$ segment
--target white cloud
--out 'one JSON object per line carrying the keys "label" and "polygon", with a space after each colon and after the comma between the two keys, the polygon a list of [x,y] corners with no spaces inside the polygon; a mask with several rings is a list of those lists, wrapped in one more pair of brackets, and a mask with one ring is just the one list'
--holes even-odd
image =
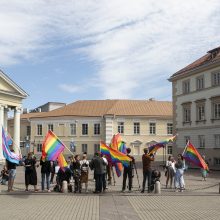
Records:
{"label": "white cloud", "polygon": [[[129,0],[106,0],[98,1],[86,0],[76,1],[42,0],[22,1],[2,0],[0,4],[0,60],[1,64],[9,64],[19,62],[23,59],[33,59],[37,56],[42,57],[46,49],[57,46],[57,42],[53,43],[55,39],[61,39],[60,42],[68,42],[74,46],[79,45],[84,46],[73,52],[84,56],[85,60],[93,61],[97,68],[97,73],[91,75],[89,80],[95,82],[95,86],[103,91],[103,98],[115,98],[150,97],[157,96],[156,98],[168,97],[169,84],[166,80],[170,75],[202,55],[208,50],[218,46],[220,41],[220,31],[219,27],[220,19],[220,2],[216,0],[188,0],[184,1],[176,0]],[[77,92],[81,89],[76,85],[62,84],[59,89],[69,92]],[[139,92],[142,87],[142,93]]]}
{"label": "white cloud", "polygon": [[59,87],[59,89],[63,90],[65,92],[72,93],[76,93],[82,91],[82,87],[77,85],[65,84],[61,84],[57,87]]}

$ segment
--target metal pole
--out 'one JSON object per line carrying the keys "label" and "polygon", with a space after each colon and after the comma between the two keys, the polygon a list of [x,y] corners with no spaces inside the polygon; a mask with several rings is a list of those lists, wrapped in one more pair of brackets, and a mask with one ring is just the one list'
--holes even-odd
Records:
{"label": "metal pole", "polygon": [[139,187],[140,190],[140,185],[139,178],[136,166],[135,162],[134,165],[134,166],[136,173],[137,179]]}

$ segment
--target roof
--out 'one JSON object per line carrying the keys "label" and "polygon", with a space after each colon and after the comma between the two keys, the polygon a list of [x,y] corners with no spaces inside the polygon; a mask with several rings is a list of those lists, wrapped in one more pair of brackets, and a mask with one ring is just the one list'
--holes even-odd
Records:
{"label": "roof", "polygon": [[[25,97],[30,96],[19,86],[10,78],[1,70],[0,71],[0,77],[3,79],[12,86],[13,86],[13,88],[17,91],[18,95],[22,97],[23,98],[27,98]],[[8,95],[9,94],[11,93],[9,92],[7,90]],[[12,92],[11,95],[16,95],[13,93]]]}
{"label": "roof", "polygon": [[207,52],[207,54],[206,54],[192,63],[188,65],[182,69],[173,74],[170,78],[171,81],[173,77],[174,78],[180,75],[188,75],[186,74],[190,72],[188,71],[192,71],[197,69],[201,67],[207,66],[207,65],[215,63],[219,61],[220,61],[220,47],[217,47]]}
{"label": "roof", "polygon": [[101,117],[105,115],[124,116],[144,116],[167,117],[172,117],[172,102],[166,101],[160,101],[138,100],[80,100],[65,106],[58,109],[53,110],[49,112],[35,113],[30,118],[36,118],[59,117],[66,116],[97,117]]}

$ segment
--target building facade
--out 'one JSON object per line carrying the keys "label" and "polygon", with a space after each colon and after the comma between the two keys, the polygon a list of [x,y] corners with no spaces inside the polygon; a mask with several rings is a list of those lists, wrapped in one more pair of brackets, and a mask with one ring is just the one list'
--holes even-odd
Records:
{"label": "building facade", "polygon": [[[173,134],[172,113],[172,102],[165,102],[149,100],[92,100],[88,101],[78,101],[58,109],[49,112],[33,113],[26,115],[22,115],[22,121],[24,134],[30,130],[31,130],[30,139],[30,150],[34,151],[36,155],[41,155],[42,144],[48,131],[51,130],[60,138],[69,150],[76,154],[81,154],[82,152],[86,152],[90,155],[99,150],[100,141],[102,140],[109,144],[113,135],[114,134],[119,132],[126,143],[126,145],[132,149],[132,153],[138,158],[143,154],[143,148],[147,147],[159,141],[169,138]],[[162,160],[165,153],[172,154],[172,143],[167,147],[166,152],[162,150],[158,152],[157,160]],[[66,149],[65,154],[70,153]]]}
{"label": "building facade", "polygon": [[220,165],[220,48],[217,48],[210,51],[205,55],[191,64],[176,73],[169,79],[172,83],[173,91],[173,122],[174,128],[178,134],[176,142],[178,153],[181,153],[186,145],[187,140],[190,140],[198,149],[201,154],[204,154],[211,165]]}
{"label": "building facade", "polygon": [[[14,148],[16,153],[19,153],[20,149],[20,115],[22,107],[22,100],[28,96],[28,94],[22,89],[13,81],[5,74],[1,71],[0,72],[0,126],[4,126],[3,127],[6,132],[8,129],[8,113],[13,111],[14,115],[13,123],[14,125],[13,130],[10,132],[13,134],[14,140]],[[0,147],[0,161],[1,163],[4,159],[2,151],[2,147]],[[0,128],[0,137],[2,137],[2,128]],[[0,146],[2,146],[2,138],[0,138]]]}

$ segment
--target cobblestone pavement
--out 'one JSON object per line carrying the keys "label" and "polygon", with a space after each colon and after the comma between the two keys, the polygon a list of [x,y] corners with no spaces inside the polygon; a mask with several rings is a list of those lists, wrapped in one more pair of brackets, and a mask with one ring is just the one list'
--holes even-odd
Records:
{"label": "cobblestone pavement", "polygon": [[[115,186],[110,186],[106,193],[98,195],[93,194],[94,185],[91,172],[89,186],[89,193],[76,194],[72,193],[65,194],[52,192],[53,193],[41,192],[35,193],[31,191],[27,193],[24,190],[24,171],[22,167],[18,167],[15,183],[15,191],[11,193],[7,193],[7,186],[1,186],[0,201],[0,220],[9,219],[86,219],[104,220],[131,219],[135,220],[146,219],[155,219],[163,220],[182,219],[186,220],[190,219],[201,220],[214,219],[219,220],[220,212],[219,183],[220,171],[210,173],[209,178],[205,181],[201,181],[201,176],[199,170],[190,170],[185,173],[186,190],[182,193],[176,192],[172,189],[165,189],[164,185],[165,181],[164,172],[162,171],[161,183],[162,189],[160,195],[152,193],[148,194],[147,193],[141,194],[138,185],[136,175],[134,178],[133,189],[133,193],[120,193],[122,178],[117,178]],[[140,184],[142,181],[142,177],[141,170],[138,170]],[[40,188],[40,178],[38,180]],[[38,178],[40,176],[38,169]]]}

